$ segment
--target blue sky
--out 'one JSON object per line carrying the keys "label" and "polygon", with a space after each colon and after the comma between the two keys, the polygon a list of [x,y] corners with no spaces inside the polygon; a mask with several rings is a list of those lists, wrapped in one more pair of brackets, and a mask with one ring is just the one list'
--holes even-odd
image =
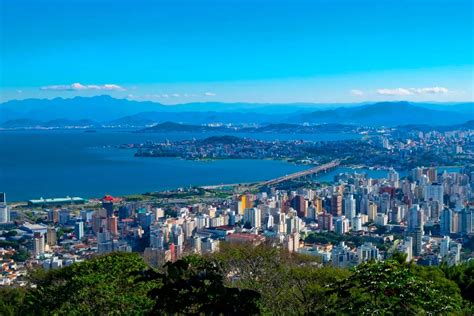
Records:
{"label": "blue sky", "polygon": [[293,1],[247,0],[130,1],[84,0],[15,0],[1,2],[1,34],[0,97],[2,101],[30,97],[45,98],[103,94],[140,100],[152,100],[167,104],[197,101],[304,102],[357,102],[369,100],[460,101],[473,100],[474,81],[473,76],[473,0],[467,0],[321,0]]}

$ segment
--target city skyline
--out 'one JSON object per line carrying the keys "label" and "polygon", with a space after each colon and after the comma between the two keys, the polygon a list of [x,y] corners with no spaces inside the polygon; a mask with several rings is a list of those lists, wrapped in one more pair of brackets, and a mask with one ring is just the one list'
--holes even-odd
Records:
{"label": "city skyline", "polygon": [[141,1],[134,3],[102,1],[47,1],[17,1],[3,4],[2,23],[2,59],[0,85],[0,103],[12,99],[88,96],[106,94],[119,98],[154,101],[165,104],[214,101],[229,102],[285,103],[292,102],[325,103],[399,100],[449,102],[473,100],[473,79],[472,2],[463,0],[395,2],[363,1],[298,1],[294,3],[276,0],[271,6],[264,1],[199,1],[157,2]]}

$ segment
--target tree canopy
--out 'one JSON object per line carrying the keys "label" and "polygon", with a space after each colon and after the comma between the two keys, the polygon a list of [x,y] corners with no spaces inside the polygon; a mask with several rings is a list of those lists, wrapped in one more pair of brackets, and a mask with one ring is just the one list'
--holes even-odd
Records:
{"label": "tree canopy", "polygon": [[351,269],[342,269],[323,265],[313,257],[297,255],[269,245],[236,245],[222,244],[220,252],[205,256],[190,255],[175,262],[166,263],[159,271],[148,267],[138,254],[115,253],[97,257],[56,270],[46,271],[40,268],[31,273],[31,283],[35,287],[19,288],[2,288],[0,292],[0,315],[148,315],[165,314],[254,315],[258,314],[287,315],[311,315],[315,314],[334,315],[357,314],[366,315],[472,314],[474,266],[472,262],[457,266],[425,267],[405,262],[406,257],[394,255],[393,259],[382,262],[368,262]]}

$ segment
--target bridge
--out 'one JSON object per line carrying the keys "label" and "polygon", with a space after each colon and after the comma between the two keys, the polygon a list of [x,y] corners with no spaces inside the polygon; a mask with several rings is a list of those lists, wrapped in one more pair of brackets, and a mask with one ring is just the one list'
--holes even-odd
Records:
{"label": "bridge", "polygon": [[305,170],[294,173],[277,178],[265,181],[253,183],[224,184],[205,186],[200,187],[206,189],[219,189],[227,187],[234,187],[238,186],[247,187],[253,187],[270,186],[278,184],[283,182],[305,177],[327,171],[336,167],[340,165],[340,160],[335,160],[306,170]]}
{"label": "bridge", "polygon": [[274,179],[262,182],[259,183],[260,186],[269,186],[292,180],[309,176],[332,169],[340,165],[340,160],[333,160],[331,162],[317,166],[307,170],[301,171]]}

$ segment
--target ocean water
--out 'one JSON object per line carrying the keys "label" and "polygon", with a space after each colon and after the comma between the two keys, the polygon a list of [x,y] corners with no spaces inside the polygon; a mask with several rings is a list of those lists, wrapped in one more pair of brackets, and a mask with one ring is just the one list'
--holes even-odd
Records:
{"label": "ocean water", "polygon": [[[163,190],[192,185],[204,185],[247,182],[270,179],[309,168],[280,161],[262,160],[245,160],[189,161],[173,158],[139,158],[133,156],[134,150],[117,149],[110,146],[128,143],[142,143],[148,140],[155,141],[167,139],[171,140],[209,137],[217,134],[201,133],[197,134],[181,133],[153,134],[140,134],[123,131],[100,130],[96,133],[85,133],[81,131],[68,131],[51,130],[47,131],[0,131],[0,192],[5,191],[9,201],[16,201],[44,197],[79,196],[87,198],[101,196],[105,194],[120,195]],[[274,134],[235,134],[242,137],[252,137],[265,140],[277,139],[282,140],[298,139],[327,141],[360,137],[358,135],[338,134],[298,135]]]}

